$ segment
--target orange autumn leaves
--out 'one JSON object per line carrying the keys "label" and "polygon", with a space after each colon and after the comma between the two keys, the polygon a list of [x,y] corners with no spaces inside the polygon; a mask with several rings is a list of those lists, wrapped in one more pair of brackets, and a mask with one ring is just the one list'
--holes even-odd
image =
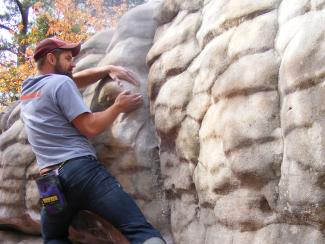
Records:
{"label": "orange autumn leaves", "polygon": [[67,41],[76,42],[83,41],[88,38],[90,33],[96,30],[103,29],[105,22],[105,13],[101,7],[103,0],[90,0],[86,1],[86,5],[82,8],[76,5],[75,0],[55,0],[54,6],[52,14],[47,13],[49,12],[44,12],[39,15],[47,18],[49,29],[48,27],[47,36],[56,36]]}
{"label": "orange autumn leaves", "polygon": [[[20,94],[22,81],[29,76],[34,74],[36,70],[35,65],[32,59],[33,55],[33,51],[37,42],[44,38],[52,36],[56,36],[66,41],[73,42],[83,42],[98,30],[109,27],[114,27],[117,23],[119,18],[127,11],[128,5],[126,0],[121,1],[121,3],[108,9],[104,7],[104,0],[86,0],[81,2],[74,0],[54,0],[52,6],[48,6],[40,0],[32,6],[33,17],[33,21],[30,26],[27,35],[22,37],[16,32],[13,40],[19,46],[26,46],[25,53],[18,53],[17,57],[18,63],[13,61],[1,63],[0,70],[0,104],[7,105],[11,102],[17,100]],[[17,27],[20,31],[24,26],[20,23]]]}
{"label": "orange autumn leaves", "polygon": [[2,97],[0,102],[2,106],[5,106],[18,99],[19,95],[21,91],[21,85],[22,81],[26,79],[29,75],[35,72],[35,68],[33,64],[29,61],[26,62],[18,66],[10,65],[5,66],[1,66],[0,73],[0,91]]}

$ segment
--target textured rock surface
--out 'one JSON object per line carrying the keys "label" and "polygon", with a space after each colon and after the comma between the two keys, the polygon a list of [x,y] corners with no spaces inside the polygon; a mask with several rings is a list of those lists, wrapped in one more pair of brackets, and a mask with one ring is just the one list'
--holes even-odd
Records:
{"label": "textured rock surface", "polygon": [[176,243],[320,243],[325,243],[325,91],[324,87],[325,73],[325,25],[325,1],[260,0],[218,0],[202,1],[190,0],[186,1],[164,1],[164,7],[157,16],[160,25],[156,32],[155,41],[147,56],[147,62],[150,66],[148,85],[151,111],[160,139],[160,155],[162,176],[171,207],[171,222],[173,235]]}
{"label": "textured rock surface", "polygon": [[[161,230],[166,237],[170,239],[168,206],[161,186],[158,144],[154,126],[150,117],[148,101],[146,97],[146,83],[148,71],[146,64],[146,56],[152,44],[157,25],[153,15],[161,3],[153,2],[138,7],[129,12],[123,17],[115,30],[109,30],[98,33],[82,46],[82,50],[78,58],[76,72],[86,68],[109,64],[122,65],[134,71],[141,82],[141,86],[137,88],[127,83],[123,83],[124,87],[120,87],[114,82],[102,80],[84,90],[83,94],[86,102],[93,111],[105,109],[113,102],[119,91],[127,89],[142,93],[146,99],[143,107],[133,113],[119,116],[112,126],[92,141],[96,149],[99,158],[132,196],[152,224]],[[18,102],[1,115],[0,155],[1,159],[0,176],[0,229],[16,229],[29,234],[39,234],[39,208],[38,193],[33,179],[37,176],[35,157],[27,140],[22,121],[19,118],[20,106]],[[75,220],[70,230],[71,238],[79,243],[127,243],[124,237],[120,234],[108,223],[93,214],[82,212]],[[17,243],[21,240],[30,243],[28,238],[4,232],[0,234],[0,239],[12,243]],[[32,239],[40,242],[40,237]]]}
{"label": "textured rock surface", "polygon": [[0,231],[0,239],[1,243],[8,244],[39,244],[43,243],[39,237],[33,236],[29,236],[21,234],[22,233],[4,231]]}

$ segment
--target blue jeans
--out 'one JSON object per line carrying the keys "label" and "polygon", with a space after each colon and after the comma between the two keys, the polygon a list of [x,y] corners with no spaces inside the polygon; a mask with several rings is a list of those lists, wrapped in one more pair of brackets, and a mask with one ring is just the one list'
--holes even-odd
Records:
{"label": "blue jeans", "polygon": [[66,210],[60,214],[52,215],[47,214],[42,208],[41,213],[41,231],[44,242],[50,244],[58,244],[71,243],[68,238],[68,230],[70,223],[77,212],[81,210],[88,210],[99,215],[108,221],[123,233],[128,240],[133,244],[139,244],[152,237],[157,237],[162,238],[159,232],[155,229],[146,220],[141,211],[131,198],[122,188],[113,176],[107,171],[105,167],[101,164],[92,156],[86,156],[75,158],[68,161],[59,171],[59,177],[67,200],[68,206]]}

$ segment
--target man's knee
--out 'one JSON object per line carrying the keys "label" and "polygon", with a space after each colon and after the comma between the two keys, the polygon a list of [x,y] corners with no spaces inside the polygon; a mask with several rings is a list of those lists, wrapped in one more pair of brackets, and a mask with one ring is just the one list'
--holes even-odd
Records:
{"label": "man's knee", "polygon": [[156,237],[153,237],[148,239],[144,242],[142,243],[144,244],[166,244],[165,241],[160,238]]}

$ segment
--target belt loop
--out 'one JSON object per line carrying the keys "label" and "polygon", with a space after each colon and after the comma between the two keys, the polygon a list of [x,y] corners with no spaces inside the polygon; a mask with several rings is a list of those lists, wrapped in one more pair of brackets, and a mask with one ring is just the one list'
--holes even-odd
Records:
{"label": "belt loop", "polygon": [[62,162],[59,164],[58,170],[59,170],[69,161],[67,160]]}
{"label": "belt loop", "polygon": [[58,165],[60,166],[54,170],[56,175],[59,175],[60,170],[62,169],[64,165],[69,161],[67,160],[65,161],[64,161]]}

